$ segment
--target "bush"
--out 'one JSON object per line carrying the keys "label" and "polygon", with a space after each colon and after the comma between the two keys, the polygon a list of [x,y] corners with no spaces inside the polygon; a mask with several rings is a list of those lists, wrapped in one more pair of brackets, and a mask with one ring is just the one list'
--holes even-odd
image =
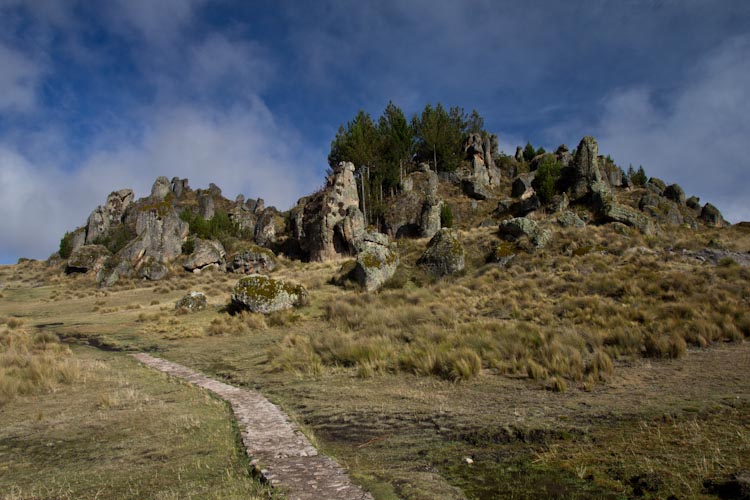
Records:
{"label": "bush", "polygon": [[557,192],[557,185],[560,179],[562,167],[553,157],[547,157],[542,161],[537,170],[532,185],[540,199],[544,203],[549,203]]}
{"label": "bush", "polygon": [[447,204],[444,203],[441,208],[440,216],[441,222],[441,227],[449,228],[453,227],[453,215],[451,207]]}
{"label": "bush", "polygon": [[523,159],[528,162],[529,161],[534,158],[535,154],[536,156],[536,151],[534,147],[532,146],[530,142],[527,142],[527,143],[523,151]]}
{"label": "bush", "polygon": [[68,259],[72,253],[73,249],[73,239],[74,233],[66,232],[60,242],[59,249],[59,253],[60,257],[64,259]]}
{"label": "bush", "polygon": [[123,248],[136,237],[136,235],[132,228],[124,224],[119,224],[109,230],[106,234],[99,237],[92,243],[96,244],[100,244],[106,247],[111,252],[115,254]]}
{"label": "bush", "polygon": [[631,164],[628,170],[628,175],[634,185],[640,186],[644,186],[647,182],[648,178],[643,167],[639,166],[638,170],[636,172],[633,168]]}

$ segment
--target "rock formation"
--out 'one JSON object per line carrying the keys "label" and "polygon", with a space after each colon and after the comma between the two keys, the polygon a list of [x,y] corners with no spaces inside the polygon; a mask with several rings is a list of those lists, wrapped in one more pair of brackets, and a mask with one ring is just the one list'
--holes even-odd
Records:
{"label": "rock formation", "polygon": [[189,271],[194,271],[197,269],[202,269],[208,266],[214,266],[217,268],[224,269],[226,265],[224,260],[226,253],[222,244],[218,241],[196,238],[194,241],[194,250],[191,254],[187,256],[183,262],[183,267]]}
{"label": "rock formation", "polygon": [[227,260],[227,270],[231,272],[245,274],[258,274],[274,270],[276,266],[276,256],[269,250],[259,246],[247,244]]}
{"label": "rock formation", "polygon": [[506,240],[515,242],[522,238],[527,238],[536,248],[544,247],[551,240],[552,235],[549,230],[540,228],[535,221],[524,217],[508,219],[500,223],[499,229],[499,233],[502,238]]}
{"label": "rock formation", "polygon": [[381,233],[366,233],[358,244],[358,253],[353,273],[353,277],[362,288],[369,292],[377,290],[394,275],[399,263],[399,258],[395,245],[389,244],[387,236]]}
{"label": "rock formation", "polygon": [[233,290],[231,297],[232,304],[237,308],[265,314],[298,306],[306,305],[308,300],[307,291],[300,285],[295,285],[259,274],[255,274],[241,278]]}
{"label": "rock formation", "polygon": [[85,245],[73,251],[66,265],[65,272],[69,274],[74,273],[98,272],[104,265],[111,255],[108,249],[101,245]]}
{"label": "rock formation", "polygon": [[386,234],[393,238],[412,237],[432,237],[440,228],[440,214],[443,202],[438,195],[438,175],[423,163],[420,170],[407,175],[403,182],[404,191],[396,196],[389,204],[384,214],[383,229]]}
{"label": "rock formation", "polygon": [[182,310],[186,312],[195,312],[206,309],[207,305],[207,297],[201,292],[191,291],[176,302],[175,307],[176,310]]}
{"label": "rock formation", "polygon": [[85,244],[91,244],[106,236],[112,226],[120,223],[126,210],[132,203],[134,199],[134,192],[130,189],[121,189],[121,190],[113,192],[108,196],[105,204],[98,207],[90,214],[87,222],[85,234]]}
{"label": "rock formation", "polygon": [[456,231],[449,229],[441,229],[429,242],[426,250],[418,261],[418,265],[437,277],[440,277],[456,273],[464,269],[465,263],[465,251]]}
{"label": "rock formation", "polygon": [[150,199],[157,201],[165,199],[167,195],[171,192],[171,184],[168,178],[163,176],[157,178],[152,186],[151,192]]}

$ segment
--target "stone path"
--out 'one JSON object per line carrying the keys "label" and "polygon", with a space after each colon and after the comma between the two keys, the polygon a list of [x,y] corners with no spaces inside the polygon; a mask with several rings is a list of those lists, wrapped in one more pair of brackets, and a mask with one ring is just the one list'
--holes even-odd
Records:
{"label": "stone path", "polygon": [[332,459],[319,453],[281,410],[256,391],[238,388],[210,378],[188,368],[144,353],[132,355],[144,364],[208,390],[230,403],[240,428],[243,442],[252,464],[271,485],[279,487],[290,500],[372,500],[372,496],[351,482],[345,471]]}

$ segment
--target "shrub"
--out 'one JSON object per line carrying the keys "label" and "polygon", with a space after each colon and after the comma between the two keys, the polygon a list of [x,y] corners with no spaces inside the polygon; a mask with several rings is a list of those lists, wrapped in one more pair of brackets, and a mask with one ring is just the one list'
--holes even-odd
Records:
{"label": "shrub", "polygon": [[644,186],[648,179],[648,177],[643,167],[639,166],[638,170],[636,172],[630,164],[628,171],[628,175],[634,185],[640,186]]}
{"label": "shrub", "polygon": [[523,156],[524,160],[528,162],[529,161],[534,158],[535,154],[536,156],[536,151],[534,147],[532,146],[530,142],[527,142],[527,143],[523,151]]}
{"label": "shrub", "polygon": [[106,247],[111,252],[115,254],[123,248],[136,237],[134,230],[126,224],[119,224],[109,230],[106,234],[99,237],[92,243],[96,244],[100,244]]}
{"label": "shrub", "polygon": [[440,216],[441,222],[441,227],[449,228],[453,227],[453,215],[451,207],[447,204],[444,203],[441,208]]}
{"label": "shrub", "polygon": [[74,234],[67,231],[60,241],[59,249],[59,253],[60,257],[64,259],[68,259],[72,253],[73,249],[73,238]]}
{"label": "shrub", "polygon": [[547,203],[551,201],[557,191],[557,185],[560,179],[562,167],[553,157],[547,157],[542,161],[537,170],[532,185],[537,193],[542,202]]}

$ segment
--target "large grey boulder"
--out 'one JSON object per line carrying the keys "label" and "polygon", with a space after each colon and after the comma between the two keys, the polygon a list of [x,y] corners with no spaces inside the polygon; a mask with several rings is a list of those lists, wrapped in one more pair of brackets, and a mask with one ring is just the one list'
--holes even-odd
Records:
{"label": "large grey boulder", "polygon": [[660,196],[663,196],[665,192],[667,187],[665,182],[659,178],[651,177],[646,184],[646,188],[650,191]]}
{"label": "large grey boulder", "polygon": [[364,216],[359,207],[359,198],[354,174],[355,170],[353,163],[342,161],[328,178],[324,190],[311,197],[304,209],[303,226],[304,239],[300,243],[302,249],[308,251],[310,261],[326,261],[356,254],[356,242],[360,240],[365,230]]}
{"label": "large grey boulder", "polygon": [[238,308],[265,314],[307,304],[308,298],[307,292],[303,286],[289,283],[260,274],[253,274],[240,279],[234,288],[231,297],[232,304]]}
{"label": "large grey boulder", "polygon": [[254,245],[249,245],[237,252],[230,257],[227,262],[227,270],[231,272],[245,274],[258,274],[273,271],[276,267],[276,258],[272,251],[266,248]]}
{"label": "large grey boulder", "polygon": [[515,217],[522,217],[528,215],[528,214],[537,210],[541,207],[541,201],[533,190],[525,194],[530,194],[530,196],[523,197],[519,200],[511,204],[508,211]]}
{"label": "large grey boulder", "polygon": [[484,181],[473,176],[462,180],[461,184],[464,194],[469,197],[476,200],[485,200],[491,197],[488,185]]}
{"label": "large grey boulder", "polygon": [[389,244],[388,237],[381,233],[366,233],[358,244],[358,253],[353,275],[358,284],[368,292],[376,291],[394,275],[399,265],[399,257],[395,244]]}
{"label": "large grey boulder", "polygon": [[727,224],[720,211],[713,205],[707,202],[703,207],[700,214],[699,218],[707,225],[713,227],[722,227]]}
{"label": "large grey boulder", "polygon": [[191,271],[213,265],[217,266],[221,269],[225,269],[225,259],[226,253],[224,247],[219,241],[196,238],[194,244],[194,250],[183,262],[183,266],[186,270]]}
{"label": "large grey boulder", "polygon": [[202,193],[199,197],[198,201],[199,205],[199,214],[203,219],[208,220],[213,218],[215,214],[215,204],[214,199],[212,195],[208,193]]}
{"label": "large grey boulder", "polygon": [[204,293],[195,291],[191,291],[176,302],[175,307],[176,310],[180,310],[191,313],[206,309],[207,305],[207,299]]}
{"label": "large grey boulder", "polygon": [[609,222],[616,222],[624,224],[628,226],[637,228],[643,233],[648,235],[654,233],[654,227],[649,217],[626,206],[614,202],[610,202],[605,205],[600,212],[603,218]]}
{"label": "large grey boulder", "polygon": [[69,274],[74,273],[78,273],[97,272],[104,267],[105,264],[112,254],[105,246],[96,244],[97,245],[85,245],[73,251],[69,258],[64,271]]}
{"label": "large grey boulder", "polygon": [[515,198],[522,197],[528,192],[533,191],[532,183],[536,175],[532,174],[526,174],[518,176],[513,182],[511,188],[511,196]]}
{"label": "large grey boulder", "polygon": [[430,196],[425,199],[422,209],[419,228],[420,232],[420,236],[430,238],[436,234],[441,228],[441,213],[444,203],[442,200],[437,197]]}
{"label": "large grey boulder", "polygon": [[159,201],[165,199],[167,195],[171,192],[171,184],[168,178],[164,176],[159,176],[155,181],[152,187],[150,196],[152,200]]}
{"label": "large grey boulder", "polygon": [[273,207],[269,207],[262,212],[258,218],[255,227],[254,237],[257,244],[263,246],[269,246],[276,242],[276,220],[277,212]]}
{"label": "large grey boulder", "polygon": [[664,192],[664,196],[668,199],[680,205],[686,205],[686,196],[684,190],[677,184],[674,184],[667,186]]}
{"label": "large grey boulder", "polygon": [[585,223],[575,212],[569,211],[565,211],[557,217],[557,221],[560,226],[566,228],[570,227],[581,228],[585,227]]}
{"label": "large grey boulder", "polygon": [[439,231],[429,242],[426,250],[418,261],[418,265],[436,276],[440,277],[453,274],[464,269],[465,265],[465,250],[455,230],[444,228]]}
{"label": "large grey boulder", "polygon": [[500,222],[499,233],[501,237],[507,241],[517,241],[522,238],[527,238],[535,247],[539,248],[543,247],[549,243],[552,237],[552,233],[546,229],[540,228],[534,220],[524,217],[518,217]]}
{"label": "large grey boulder", "polygon": [[104,205],[97,207],[90,215],[87,221],[85,236],[85,244],[92,244],[101,238],[106,236],[112,226],[120,223],[126,210],[133,202],[134,198],[134,192],[130,189],[123,189],[110,193]]}
{"label": "large grey boulder", "polygon": [[571,191],[571,199],[576,200],[581,198],[589,194],[589,187],[592,183],[602,181],[602,176],[599,168],[598,159],[598,145],[596,140],[590,136],[586,136],[580,141],[573,159],[573,175]]}

